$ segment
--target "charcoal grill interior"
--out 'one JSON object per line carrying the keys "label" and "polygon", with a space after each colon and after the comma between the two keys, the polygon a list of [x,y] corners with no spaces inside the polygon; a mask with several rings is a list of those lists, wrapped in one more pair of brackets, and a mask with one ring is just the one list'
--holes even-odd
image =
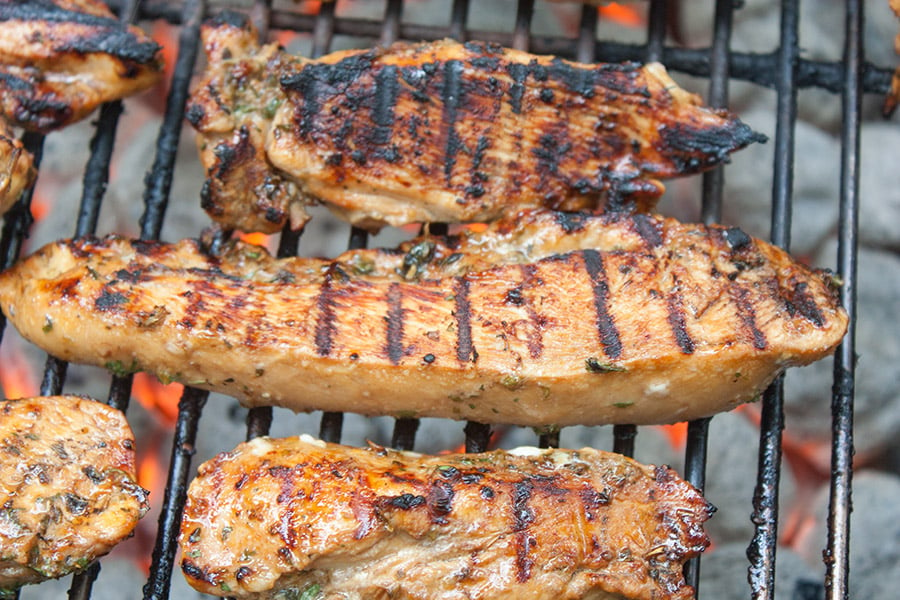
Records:
{"label": "charcoal grill interior", "polygon": [[[834,36],[834,44],[843,45],[843,60],[830,62],[805,60],[798,43],[799,0],[782,1],[778,49],[771,53],[731,52],[729,46],[734,13],[741,3],[730,0],[708,1],[712,46],[696,48],[665,44],[674,2],[653,0],[647,5],[646,42],[631,44],[597,39],[598,10],[582,6],[577,38],[565,38],[531,34],[536,0],[498,2],[508,14],[509,27],[504,31],[486,31],[469,21],[470,3],[466,0],[447,2],[449,19],[435,26],[405,22],[403,0],[387,0],[377,20],[344,14],[345,3],[270,4],[264,0],[242,6],[263,33],[280,29],[309,33],[313,57],[330,51],[335,36],[349,35],[383,45],[398,39],[434,40],[446,37],[495,41],[508,46],[585,61],[661,60],[675,76],[690,75],[707,81],[707,104],[727,107],[729,83],[740,80],[777,91],[777,126],[774,147],[773,171],[771,241],[785,248],[790,246],[793,164],[804,157],[794,155],[798,91],[814,87],[842,97],[841,161],[833,167],[840,193],[839,251],[831,266],[843,280],[842,301],[855,318],[860,123],[863,95],[883,96],[890,87],[891,69],[865,63],[863,49],[863,1],[846,0],[845,30]],[[199,53],[199,27],[202,19],[223,10],[223,5],[194,0],[178,3],[156,0],[114,0],[109,4],[125,20],[142,23],[159,18],[179,26],[177,55],[151,170],[145,181],[140,238],[158,239],[167,210],[187,96]],[[854,381],[855,325],[852,319],[850,330],[834,361],[832,467],[825,579],[814,593],[835,600],[847,597]],[[774,599],[779,481],[782,467],[783,383],[779,378],[763,397],[753,521],[757,530],[748,547],[749,594],[754,598]],[[152,499],[162,507],[149,577],[143,589],[143,598],[162,599],[169,597],[178,530],[187,484],[193,472],[192,455],[207,392],[186,388],[180,403],[164,497]],[[60,231],[59,237],[97,233],[98,217],[104,196],[122,102],[102,106],[90,145],[90,158],[83,170],[83,193],[74,231]],[[29,190],[6,217],[0,241],[0,258],[4,269],[16,261],[31,226]],[[716,426],[715,418],[689,423],[684,476],[698,487],[704,486],[708,430]],[[703,176],[701,220],[712,223],[722,219],[724,168]],[[41,385],[41,394],[57,394],[65,390],[67,364],[48,357]],[[71,580],[70,599],[89,599],[100,567],[96,564]],[[123,410],[128,410],[132,376],[113,377],[107,402]],[[491,428],[475,422],[465,425],[465,449],[472,452],[487,448]],[[273,418],[272,409],[253,409],[247,419],[247,438],[267,434]],[[418,422],[399,418],[394,428],[393,445],[413,449]],[[629,425],[614,427],[614,451],[632,455],[638,429]],[[319,435],[328,441],[341,441],[342,414],[324,413]],[[287,256],[297,253],[299,237],[288,230],[281,235],[277,254]],[[25,133],[24,142],[40,161],[44,136]],[[351,248],[367,245],[366,233],[353,230],[347,243]],[[560,442],[557,431],[540,435],[539,444],[549,447]],[[688,582],[698,584],[699,558],[687,566]]]}

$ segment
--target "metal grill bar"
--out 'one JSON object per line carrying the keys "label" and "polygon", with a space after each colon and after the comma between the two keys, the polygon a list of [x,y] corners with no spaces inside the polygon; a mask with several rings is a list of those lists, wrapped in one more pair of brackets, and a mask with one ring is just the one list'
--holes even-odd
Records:
{"label": "metal grill bar", "polygon": [[826,597],[830,600],[846,600],[849,595],[849,550],[853,441],[853,414],[855,379],[855,353],[859,192],[860,118],[862,94],[861,70],[863,61],[863,30],[864,14],[863,3],[858,0],[848,0],[846,8],[846,20],[844,58],[844,93],[842,99],[842,139],[838,271],[844,283],[841,289],[841,300],[851,318],[847,334],[835,355],[832,406],[832,449],[827,547],[824,554],[826,566]]}
{"label": "metal grill bar", "polygon": [[[777,86],[776,75],[778,64],[778,51],[770,53],[731,52],[729,58],[729,71],[732,79],[747,81],[773,89]],[[843,92],[843,71],[840,64],[834,62],[799,59],[797,63],[797,89],[814,87],[837,93]],[[660,57],[669,70],[706,78],[710,77],[709,48],[683,48],[664,46]],[[647,46],[612,42],[598,41],[594,60],[618,61],[644,61],[647,56]],[[564,58],[574,58],[576,50],[571,39],[547,36],[531,36],[530,50],[536,53],[557,55]],[[861,66],[862,90],[867,93],[886,93],[890,88],[892,70],[864,62]],[[335,18],[334,33],[380,39],[381,23],[353,18]],[[313,29],[316,17],[280,10],[273,10],[271,24],[274,28],[308,32]],[[416,24],[401,24],[398,38],[432,41],[451,35],[447,26],[432,26]],[[176,24],[181,22],[180,12],[170,4],[162,0],[142,5],[141,19],[164,19]],[[485,39],[511,47],[514,34],[476,29],[467,31],[467,39]],[[122,0],[110,0],[110,4],[115,8]],[[210,15],[218,14],[223,9],[212,9]]]}
{"label": "metal grill bar", "polygon": [[[732,0],[717,0],[714,17],[713,41],[710,53],[711,79],[707,101],[710,106],[724,108],[728,103],[728,84],[729,78],[728,65],[734,6]],[[710,418],[704,418],[689,423],[685,453],[685,478],[701,491],[705,490],[708,437]],[[701,208],[701,217],[704,223],[709,224],[721,221],[725,168],[720,167],[704,174],[702,179]],[[686,562],[684,571],[686,582],[699,592],[699,585],[701,556]]]}
{"label": "metal grill bar", "polygon": [[[247,433],[245,440],[249,441],[257,437],[263,436],[269,433],[273,419],[273,408],[268,406],[260,406],[249,409],[246,419]],[[271,10],[271,0],[255,0],[251,12],[251,19],[257,30],[259,44],[267,43]],[[295,235],[290,229],[289,222],[284,228],[288,233],[279,240],[279,256],[295,254],[299,239],[299,231]]]}
{"label": "metal grill bar", "polygon": [[205,13],[205,2],[201,0],[187,0],[184,6],[181,29],[179,33],[179,48],[162,126],[157,140],[155,159],[150,173],[146,176],[144,197],[145,211],[140,220],[141,229],[140,240],[154,240],[159,238],[168,201],[174,170],[175,161],[193,68],[198,53],[200,25]]}
{"label": "metal grill bar", "polygon": [[186,497],[188,480],[200,416],[208,396],[208,392],[186,387],[179,404],[170,464],[160,515],[159,524],[148,580],[143,589],[143,600],[166,600],[169,595],[174,559],[177,549],[177,537]]}
{"label": "metal grill bar", "polygon": [[[158,138],[153,166],[145,181],[145,211],[141,219],[141,239],[158,239],[168,203],[181,127],[194,65],[200,44],[199,30],[205,11],[205,3],[201,0],[189,0],[184,4],[183,25],[179,33],[179,46],[170,91],[167,99],[165,114]],[[177,549],[177,533],[185,501],[187,485],[199,418],[209,392],[186,387],[179,402],[175,434],[154,549],[152,556],[149,577],[143,591],[144,600],[164,600],[168,598],[174,557]]]}
{"label": "metal grill bar", "polygon": [[[773,599],[775,592],[775,564],[777,548],[778,516],[778,497],[782,459],[782,433],[784,426],[783,395],[783,377],[779,376],[763,394],[757,480],[753,500],[754,511],[751,518],[755,525],[755,532],[747,551],[750,562],[748,576],[753,599]],[[795,66],[799,55],[798,38],[799,1],[785,0],[782,5],[780,49],[776,122],[775,157],[773,169],[772,242],[788,251],[790,244],[791,208],[797,92]]]}

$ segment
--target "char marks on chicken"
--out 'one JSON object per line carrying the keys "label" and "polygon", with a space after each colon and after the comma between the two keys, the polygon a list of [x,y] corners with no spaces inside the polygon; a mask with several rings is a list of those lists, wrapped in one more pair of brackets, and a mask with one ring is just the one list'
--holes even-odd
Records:
{"label": "char marks on chicken", "polygon": [[55,396],[0,401],[0,592],[83,570],[95,559],[109,552],[114,545],[130,536],[140,518],[148,509],[147,492],[136,484],[134,437],[123,415],[105,404],[74,396]]}
{"label": "char marks on chicken", "polygon": [[0,308],[24,337],[60,359],[103,366],[118,372],[144,370],[170,380],[236,396],[247,406],[278,405],[299,411],[324,410],[413,417],[430,416],[532,426],[619,423],[669,423],[710,415],[753,399],[775,376],[791,365],[807,364],[832,353],[846,331],[848,317],[838,301],[834,276],[799,265],[781,250],[733,228],[687,224],[648,215],[564,213],[536,209],[493,223],[484,232],[421,236],[393,249],[347,251],[333,260],[306,258],[273,259],[263,248],[233,241],[219,257],[209,257],[192,239],[173,244],[115,238],[54,242],[0,276]]}
{"label": "char marks on chicken", "polygon": [[126,25],[115,18],[106,5],[98,0],[0,0],[0,111],[13,125],[36,131],[46,132],[82,119],[102,103],[127,96],[148,88],[158,80],[162,65],[159,46],[137,27]]}
{"label": "char marks on chicken", "polygon": [[356,600],[376,598],[461,600],[501,598],[686,600],[695,596],[681,575],[683,563],[709,545],[702,526],[713,510],[699,492],[666,467],[645,466],[623,456],[591,449],[573,450],[524,448],[478,454],[427,456],[375,447],[361,449],[329,444],[304,436],[285,439],[257,438],[202,465],[189,490],[181,529],[182,569],[190,584],[204,593],[247,599],[318,598]]}
{"label": "char marks on chicken", "polygon": [[236,18],[222,18],[202,28],[209,67],[193,93],[187,116],[199,132],[198,141],[207,174],[202,206],[225,227],[274,233],[288,220],[297,229],[307,220],[304,204],[320,201],[354,225],[373,230],[416,222],[459,222],[491,220],[521,208],[540,207],[572,211],[622,205],[644,210],[652,207],[663,189],[660,179],[699,172],[725,162],[731,152],[762,138],[728,112],[704,108],[698,97],[679,88],[660,64],[580,64],[549,56],[539,56],[480,42],[398,43],[386,48],[337,52],[315,60],[289,56],[275,45],[259,47],[253,28]]}

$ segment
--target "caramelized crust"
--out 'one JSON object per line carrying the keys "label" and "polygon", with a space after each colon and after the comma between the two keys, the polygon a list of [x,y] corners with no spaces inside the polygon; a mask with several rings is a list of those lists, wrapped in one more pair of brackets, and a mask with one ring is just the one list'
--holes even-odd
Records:
{"label": "caramelized crust", "polygon": [[96,558],[108,553],[114,545],[130,536],[139,519],[147,511],[147,492],[135,484],[135,455],[133,434],[121,413],[101,403],[73,396],[56,396],[0,401],[0,591],[82,570]]}
{"label": "caramelized crust", "polygon": [[157,82],[162,64],[159,54],[160,47],[138,28],[122,24],[100,0],[0,0],[0,110],[14,125],[32,130],[46,132],[82,119],[102,103],[142,91]]}
{"label": "caramelized crust", "polygon": [[378,448],[359,449],[325,443],[306,436],[286,439],[258,438],[204,464],[190,487],[181,530],[182,570],[193,587],[208,594],[254,599],[313,598],[356,600],[376,598],[461,600],[507,598],[552,599],[687,599],[695,596],[682,577],[682,564],[709,545],[702,526],[713,510],[699,492],[666,467],[645,466],[619,455],[593,450],[540,450],[532,448],[463,455],[427,456]]}
{"label": "caramelized crust", "polygon": [[509,211],[538,206],[566,210],[604,207],[608,203],[632,205],[639,210],[651,209],[664,188],[658,180],[698,172],[725,162],[731,152],[762,138],[730,114],[701,107],[699,98],[679,88],[660,64],[581,64],[547,56],[538,56],[479,42],[398,43],[383,49],[342,51],[312,61],[288,56],[276,46],[258,47],[253,29],[236,19],[207,24],[203,29],[209,66],[194,94],[188,116],[200,133],[198,140],[208,177],[203,206],[221,224],[243,230],[277,231],[291,215],[294,228],[303,224],[302,202],[320,201],[355,225],[374,230],[386,224],[397,226],[415,222],[490,221]]}
{"label": "caramelized crust", "polygon": [[785,367],[812,362],[830,354],[843,337],[848,322],[834,289],[834,277],[797,264],[785,253],[734,228],[685,224],[649,215],[593,214],[523,212],[476,234],[419,237],[393,250],[351,250],[332,260],[301,258],[275,260],[259,247],[235,243],[219,258],[206,257],[194,241],[176,243],[134,242],[115,237],[53,243],[0,276],[0,307],[17,329],[32,342],[61,359],[110,367],[114,371],[147,370],[160,377],[235,396],[248,406],[279,405],[301,411],[318,409],[401,416],[431,416],[536,426],[582,424],[675,422],[712,414],[751,400]]}
{"label": "caramelized crust", "polygon": [[32,156],[24,147],[19,139],[14,136],[4,119],[0,115],[0,217],[4,214],[16,201],[24,190],[33,182],[35,175]]}

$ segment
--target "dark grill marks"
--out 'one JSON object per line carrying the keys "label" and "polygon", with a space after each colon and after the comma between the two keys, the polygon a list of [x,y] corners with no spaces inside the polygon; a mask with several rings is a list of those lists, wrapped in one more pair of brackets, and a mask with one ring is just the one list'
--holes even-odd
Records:
{"label": "dark grill marks", "polygon": [[634,229],[650,249],[656,248],[662,245],[662,221],[659,219],[655,219],[641,213],[633,215],[631,222]]}
{"label": "dark grill marks", "polygon": [[823,327],[825,324],[825,319],[815,301],[808,292],[808,284],[804,282],[790,281],[793,285],[793,289],[792,293],[783,288],[782,298],[789,313],[792,317],[798,313],[818,327]]}
{"label": "dark grill marks", "polygon": [[737,308],[738,315],[742,322],[747,334],[752,337],[754,349],[763,350],[767,347],[767,340],[764,333],[758,329],[756,322],[756,315],[747,290],[741,287],[733,286],[730,291],[731,296]]}
{"label": "dark grill marks", "polygon": [[427,493],[426,503],[432,522],[438,524],[447,524],[447,516],[452,510],[452,504],[455,493],[453,487],[453,483],[442,480],[434,480]]}
{"label": "dark grill marks", "polygon": [[462,102],[462,82],[463,64],[457,60],[451,60],[446,62],[443,73],[444,79],[441,93],[443,105],[442,123],[446,129],[446,139],[444,163],[444,172],[447,183],[450,183],[456,162],[456,156],[462,147],[462,143],[456,130],[455,125],[458,114],[458,110]]}
{"label": "dark grill marks", "polygon": [[315,328],[315,341],[316,351],[319,356],[328,356],[332,353],[333,339],[336,333],[335,314],[335,292],[332,286],[333,273],[330,268],[325,274],[316,303],[318,313]]}
{"label": "dark grill marks", "polygon": [[677,291],[677,287],[669,293],[667,305],[668,313],[668,321],[671,327],[676,341],[681,350],[685,354],[692,354],[695,349],[695,344],[686,329],[685,317],[683,309],[681,294]]}
{"label": "dark grill marks", "polygon": [[520,114],[522,110],[522,100],[524,93],[524,84],[528,74],[528,69],[526,65],[517,63],[509,64],[508,71],[513,82],[509,89],[510,100],[509,100],[512,112],[516,114]]}
{"label": "dark grill marks", "polygon": [[44,22],[62,25],[77,25],[84,29],[77,35],[69,34],[71,38],[64,43],[58,43],[52,47],[57,51],[71,51],[79,53],[102,52],[121,59],[145,63],[152,62],[161,47],[153,41],[140,41],[126,26],[111,15],[107,17],[66,9],[51,2],[32,2],[0,2],[0,21],[19,20],[34,23]]}
{"label": "dark grill marks", "polygon": [[471,325],[471,309],[468,297],[470,284],[466,278],[456,278],[454,284],[455,310],[454,314],[456,319],[457,327],[457,343],[456,347],[457,357],[460,362],[477,361],[477,353],[473,345]]}
{"label": "dark grill marks", "polygon": [[[536,312],[532,303],[523,298],[523,303],[526,309],[531,325],[531,327],[527,335],[527,344],[530,357],[536,359],[540,358],[543,352],[543,346],[542,331],[545,323],[543,318]],[[523,280],[520,289],[527,289],[535,287],[536,266],[532,264],[520,265]],[[541,285],[538,281],[536,285]]]}
{"label": "dark grill marks", "polygon": [[403,355],[404,325],[405,312],[402,306],[402,289],[399,283],[393,281],[389,287],[387,295],[388,312],[385,318],[387,327],[387,331],[386,352],[391,363],[397,366]]}
{"label": "dark grill marks", "polygon": [[529,555],[531,549],[535,542],[534,538],[528,533],[528,526],[535,520],[535,515],[529,504],[534,488],[533,484],[527,479],[514,483],[513,498],[513,529],[515,536],[517,578],[518,582],[525,582],[530,578],[534,560]]}
{"label": "dark grill marks", "polygon": [[316,72],[318,65],[307,65],[291,79],[285,78],[281,81],[284,87],[289,86],[298,91],[302,98],[295,112],[295,119],[300,120],[297,124],[298,137],[303,140],[308,140],[313,129],[313,125],[318,115],[320,108],[318,96]]}
{"label": "dark grill marks", "polygon": [[[356,98],[351,98],[348,92],[356,81],[365,74],[371,72],[374,51],[349,56],[334,64],[313,63],[304,65],[298,72],[285,75],[280,80],[282,88],[287,92],[297,92],[302,97],[294,101],[299,105],[294,116],[300,139],[308,140],[309,135],[315,133],[322,105],[335,102],[336,96],[341,96],[341,100],[349,104],[354,103]],[[326,131],[326,135],[335,135],[334,131]],[[354,111],[360,107],[353,106]]]}
{"label": "dark grill marks", "polygon": [[617,328],[608,310],[609,287],[607,281],[602,259],[598,251],[591,249],[582,251],[585,267],[592,284],[596,317],[599,339],[607,356],[612,359],[620,358],[622,351],[622,345]]}
{"label": "dark grill marks", "polygon": [[394,112],[399,89],[399,72],[397,67],[392,65],[386,65],[376,74],[374,103],[372,110],[372,117],[375,127],[372,131],[371,136],[372,143],[379,146],[387,144],[391,139],[393,126],[395,117]]}

